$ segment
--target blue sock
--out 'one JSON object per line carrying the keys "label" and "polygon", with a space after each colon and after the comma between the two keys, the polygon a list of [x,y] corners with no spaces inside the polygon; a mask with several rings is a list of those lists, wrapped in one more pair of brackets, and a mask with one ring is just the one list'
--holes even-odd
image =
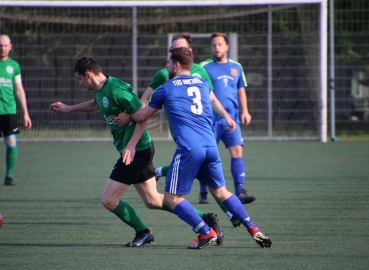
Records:
{"label": "blue sock", "polygon": [[200,233],[206,235],[209,233],[210,229],[208,225],[203,221],[195,211],[193,207],[187,200],[184,200],[178,204],[173,210],[174,213],[181,219],[191,226],[192,226],[194,232],[196,233]]}
{"label": "blue sock", "polygon": [[233,177],[235,189],[235,194],[238,194],[243,191],[244,187],[243,187],[245,180],[245,166],[243,161],[242,158],[231,158],[231,172]]}
{"label": "blue sock", "polygon": [[225,208],[236,218],[241,221],[241,222],[248,230],[250,226],[252,226],[256,228],[258,227],[253,223],[251,219],[248,215],[242,204],[236,196],[232,194],[229,198],[222,202]]}

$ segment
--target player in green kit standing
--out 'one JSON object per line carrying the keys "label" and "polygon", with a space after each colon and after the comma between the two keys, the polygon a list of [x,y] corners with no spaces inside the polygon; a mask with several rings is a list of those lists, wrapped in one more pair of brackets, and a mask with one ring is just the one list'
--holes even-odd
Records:
{"label": "player in green kit standing", "polygon": [[16,184],[13,180],[13,174],[17,157],[17,149],[16,134],[20,134],[20,128],[17,122],[16,107],[16,102],[15,98],[17,98],[22,108],[23,113],[24,125],[26,129],[30,129],[32,127],[32,123],[28,113],[28,111],[24,89],[22,83],[20,67],[18,63],[9,57],[9,54],[12,48],[12,44],[8,35],[0,35],[0,137],[3,136],[6,149],[6,173],[4,181],[4,184],[8,186],[13,186]]}
{"label": "player in green kit standing", "polygon": [[[75,62],[74,71],[80,85],[91,91],[94,91],[95,96],[94,99],[74,105],[69,106],[59,102],[53,103],[50,107],[52,111],[64,113],[73,112],[87,112],[100,111],[111,130],[113,137],[113,143],[120,154],[120,156],[113,168],[102,195],[102,203],[104,207],[113,213],[125,223],[136,231],[136,235],[132,242],[126,243],[126,247],[136,247],[151,243],[154,239],[153,234],[141,220],[130,204],[120,199],[131,184],[134,185],[141,198],[147,207],[151,209],[160,209],[172,213],[174,212],[163,203],[163,195],[157,192],[155,176],[155,171],[152,162],[154,151],[154,147],[149,134],[145,129],[146,123],[132,123],[122,126],[118,126],[113,123],[113,120],[116,116],[124,111],[132,113],[140,108],[141,104],[130,85],[111,76],[105,76],[102,72],[101,68],[93,57],[82,57]],[[223,237],[222,231],[218,224],[216,215],[211,213],[204,214],[195,208],[196,213],[217,233],[217,243],[220,245]]]}

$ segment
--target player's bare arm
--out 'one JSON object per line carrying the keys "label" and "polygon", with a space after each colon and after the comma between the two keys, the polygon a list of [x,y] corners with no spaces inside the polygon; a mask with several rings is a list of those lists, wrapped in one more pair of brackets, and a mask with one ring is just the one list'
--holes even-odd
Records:
{"label": "player's bare arm", "polygon": [[143,94],[140,100],[143,106],[146,106],[148,103],[154,91],[151,87],[148,87],[144,93]]}
{"label": "player's bare arm", "polygon": [[147,120],[154,114],[159,110],[154,108],[147,106],[143,108],[141,108],[133,113],[131,116],[132,119],[137,123],[144,122]]}
{"label": "player's bare arm", "polygon": [[22,108],[23,114],[24,124],[26,128],[26,129],[30,129],[32,126],[32,122],[29,116],[27,105],[25,92],[23,86],[21,82],[19,82],[14,84],[14,92]]}
{"label": "player's bare arm", "polygon": [[238,96],[239,114],[240,122],[245,125],[247,125],[251,122],[251,118],[252,118],[248,111],[247,103],[247,99],[246,92],[244,87],[242,87],[238,89]]}
{"label": "player's bare arm", "polygon": [[143,133],[146,127],[146,121],[141,123],[136,123],[135,129],[133,134],[125,149],[123,150],[122,155],[122,162],[128,165],[133,161],[135,154],[135,148]]}
{"label": "player's bare arm", "polygon": [[231,118],[227,112],[219,101],[214,94],[213,91],[210,91],[210,100],[212,104],[212,109],[223,118],[224,118],[229,127],[227,128],[231,131],[235,130],[236,126],[236,125],[235,121]]}
{"label": "player's bare arm", "polygon": [[75,112],[92,112],[97,111],[99,110],[98,106],[95,102],[94,99],[91,99],[91,100],[73,105],[67,105],[63,103],[59,102],[54,103],[50,105],[50,109],[54,112],[64,113]]}

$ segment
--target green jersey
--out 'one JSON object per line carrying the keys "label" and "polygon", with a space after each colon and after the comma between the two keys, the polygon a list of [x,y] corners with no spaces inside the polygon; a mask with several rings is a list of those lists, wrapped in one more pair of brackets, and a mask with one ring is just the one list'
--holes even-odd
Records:
{"label": "green jersey", "polygon": [[0,61],[0,115],[9,114],[16,114],[16,102],[14,94],[14,88],[15,78],[18,74],[20,82],[20,67],[18,63],[9,57],[6,61]]}
{"label": "green jersey", "polygon": [[[208,74],[205,69],[201,66],[197,64],[193,63],[190,71],[190,75],[198,77],[203,79],[206,80],[209,85],[210,90],[213,90],[213,87],[212,82]],[[159,70],[154,76],[152,80],[149,85],[153,90],[157,89],[160,86],[165,83],[168,79],[168,71],[165,67],[164,69]]]}
{"label": "green jersey", "polygon": [[[197,64],[193,63],[190,70],[190,75],[202,78],[203,79],[207,82],[211,91],[213,90],[213,87],[212,82],[210,78],[205,69],[201,66]],[[164,68],[155,73],[155,74],[152,80],[149,85],[149,87],[150,87],[154,90],[156,89],[167,81],[168,81],[168,69]],[[175,138],[172,129],[171,124],[168,120],[169,125],[169,129],[171,134],[173,138]],[[167,115],[166,111],[164,111],[166,117],[168,118]]]}
{"label": "green jersey", "polygon": [[[107,80],[102,88],[94,91],[95,95],[95,101],[99,108],[100,112],[104,117],[106,122],[109,126],[113,137],[113,143],[119,153],[122,153],[133,135],[135,129],[136,123],[132,122],[124,126],[118,126],[113,123],[113,119],[122,112],[132,113],[141,107],[141,103],[137,96],[134,93],[132,87],[128,84],[120,80],[110,76],[107,76]],[[149,134],[146,129],[136,146],[136,151],[144,150],[150,148],[151,144],[151,139]]]}

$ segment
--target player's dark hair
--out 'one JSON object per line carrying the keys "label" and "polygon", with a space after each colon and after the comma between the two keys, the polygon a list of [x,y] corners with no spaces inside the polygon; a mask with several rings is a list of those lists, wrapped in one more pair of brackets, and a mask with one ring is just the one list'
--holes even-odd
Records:
{"label": "player's dark hair", "polygon": [[180,63],[183,69],[190,70],[193,63],[193,56],[192,52],[189,48],[181,47],[179,48],[171,48],[169,52],[171,53],[170,59],[174,62],[172,63],[178,62]]}
{"label": "player's dark hair", "polygon": [[102,71],[101,67],[100,67],[95,59],[91,57],[88,57],[84,56],[86,57],[82,57],[77,60],[74,66],[74,72],[76,72],[80,75],[85,75],[87,71],[89,71],[95,74],[101,73]]}
{"label": "player's dark hair", "polygon": [[216,32],[212,34],[211,37],[211,41],[216,37],[223,37],[227,45],[228,45],[228,38],[224,33]]}
{"label": "player's dark hair", "polygon": [[189,49],[190,47],[191,49],[192,44],[192,40],[190,34],[188,33],[183,33],[179,34],[173,37],[172,39],[172,43],[176,40],[181,39],[185,39],[187,41]]}

